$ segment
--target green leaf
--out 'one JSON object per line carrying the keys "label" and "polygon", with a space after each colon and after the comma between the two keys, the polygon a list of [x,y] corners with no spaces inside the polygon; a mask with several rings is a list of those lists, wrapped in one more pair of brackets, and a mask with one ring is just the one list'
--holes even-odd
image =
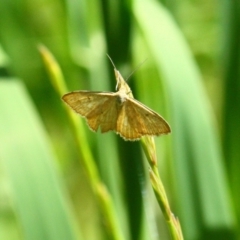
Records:
{"label": "green leaf", "polygon": [[27,93],[24,87],[20,81],[12,80],[0,80],[0,140],[1,144],[0,153],[0,160],[2,161],[6,175],[10,182],[16,209],[16,213],[22,227],[24,239],[34,240],[38,240],[46,239],[50,240],[63,239],[77,239],[72,225],[72,221],[66,200],[66,196],[55,166],[56,159],[51,149],[45,130]]}
{"label": "green leaf", "polygon": [[180,31],[174,22],[168,11],[155,1],[141,1],[135,0],[134,13],[139,28],[157,68],[158,72],[162,77],[168,99],[169,111],[171,119],[169,121],[172,128],[172,137],[174,174],[176,193],[179,209],[177,213],[180,217],[180,221],[183,227],[183,233],[187,239],[192,239],[199,238],[210,232],[220,233],[222,231],[233,230],[234,220],[230,205],[228,188],[222,162],[223,161],[216,129],[216,123],[202,84],[200,74],[187,45]]}

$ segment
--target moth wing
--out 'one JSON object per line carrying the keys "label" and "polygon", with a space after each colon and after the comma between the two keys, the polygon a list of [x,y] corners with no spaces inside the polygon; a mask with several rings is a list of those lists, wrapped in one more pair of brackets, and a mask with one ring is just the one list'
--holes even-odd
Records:
{"label": "moth wing", "polygon": [[118,109],[116,97],[114,93],[103,92],[81,91],[75,91],[77,92],[72,92],[64,95],[62,98],[73,110],[82,116],[85,117],[89,126],[93,131],[97,131],[100,126],[101,132],[105,132],[116,129],[116,125],[118,113]]}
{"label": "moth wing", "polygon": [[116,132],[118,132],[124,139],[129,140],[136,140],[146,135],[152,136],[155,135],[167,134],[167,133],[171,132],[170,126],[168,124],[161,116],[146,106],[134,99],[128,97],[124,103],[119,114],[117,121],[117,127]]}

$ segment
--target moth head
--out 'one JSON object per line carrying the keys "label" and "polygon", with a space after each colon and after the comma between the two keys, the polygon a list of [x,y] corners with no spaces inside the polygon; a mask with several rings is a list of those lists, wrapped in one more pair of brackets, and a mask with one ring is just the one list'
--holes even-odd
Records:
{"label": "moth head", "polygon": [[111,60],[110,61],[112,64],[114,68],[115,77],[117,82],[116,89],[117,91],[121,91],[125,93],[131,97],[133,97],[132,94],[132,92],[130,88],[126,82],[123,78],[119,71],[116,68],[112,60],[108,54],[107,53],[107,57]]}
{"label": "moth head", "polygon": [[117,82],[116,89],[118,91],[122,91],[126,93],[127,94],[129,94],[131,91],[130,87],[128,85],[120,73],[117,69],[114,69],[115,77]]}
{"label": "moth head", "polygon": [[117,84],[116,85],[116,89],[117,91],[120,90],[120,89],[123,84],[122,83],[124,80],[120,73],[117,69],[114,68],[114,71]]}
{"label": "moth head", "polygon": [[118,92],[121,88],[122,90],[127,84],[123,78],[120,72],[116,69],[114,69],[115,77],[117,82],[116,89]]}

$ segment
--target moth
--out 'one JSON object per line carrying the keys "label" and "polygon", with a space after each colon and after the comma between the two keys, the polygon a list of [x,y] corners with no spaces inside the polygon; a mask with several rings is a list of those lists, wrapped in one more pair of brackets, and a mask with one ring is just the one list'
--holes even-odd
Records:
{"label": "moth", "polygon": [[85,91],[87,90],[80,91],[76,91],[65,94],[62,98],[64,102],[68,105],[77,113],[85,118],[90,129],[96,132],[100,128],[102,133],[110,131],[114,131],[126,140],[134,141],[139,139],[144,136],[158,136],[162,134],[166,134],[171,132],[169,124],[157,113],[135,99],[130,88],[117,69],[109,56],[108,56],[114,67],[114,71],[117,84],[116,87],[116,92]]}

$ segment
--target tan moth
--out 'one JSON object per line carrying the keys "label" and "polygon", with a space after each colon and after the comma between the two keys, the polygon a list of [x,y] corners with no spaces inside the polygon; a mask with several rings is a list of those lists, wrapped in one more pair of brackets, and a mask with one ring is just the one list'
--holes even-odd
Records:
{"label": "tan moth", "polygon": [[113,130],[126,140],[134,141],[139,139],[143,136],[158,136],[162,134],[166,134],[171,132],[170,126],[168,124],[160,115],[132,97],[133,96],[132,91],[128,85],[114,65],[111,59],[110,59],[114,67],[115,76],[117,83],[116,88],[116,92],[81,91],[76,91],[65,94],[62,98],[74,111],[85,118],[91,130],[96,131],[100,128],[102,133],[103,133]]}

